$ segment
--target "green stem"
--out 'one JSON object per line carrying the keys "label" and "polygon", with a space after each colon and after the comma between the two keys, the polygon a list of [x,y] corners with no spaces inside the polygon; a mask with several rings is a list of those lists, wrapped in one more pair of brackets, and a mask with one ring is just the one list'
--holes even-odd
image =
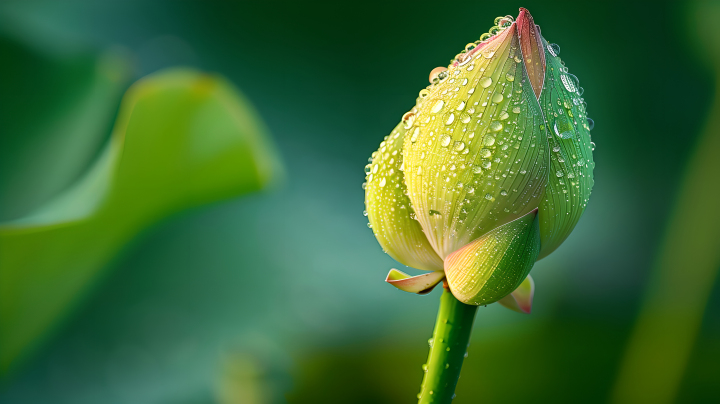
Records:
{"label": "green stem", "polygon": [[437,403],[441,404],[450,403],[454,397],[454,393],[468,345],[477,306],[464,304],[458,301],[446,287],[440,299],[440,305],[432,340],[427,364],[422,367],[426,370],[421,387],[419,398],[419,404]]}

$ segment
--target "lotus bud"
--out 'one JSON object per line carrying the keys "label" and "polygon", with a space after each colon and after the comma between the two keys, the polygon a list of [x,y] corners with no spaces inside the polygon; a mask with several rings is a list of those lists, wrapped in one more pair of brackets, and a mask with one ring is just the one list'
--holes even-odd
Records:
{"label": "lotus bud", "polygon": [[366,167],[366,209],[370,226],[383,249],[396,260],[410,267],[433,272],[415,278],[394,269],[386,280],[402,290],[423,294],[445,278],[449,289],[457,299],[466,304],[482,305],[498,301],[519,311],[528,312],[535,284],[527,277],[535,261],[550,254],[568,237],[585,209],[593,184],[593,144],[589,135],[594,123],[588,117],[577,78],[569,72],[559,57],[559,46],[546,42],[528,11],[522,8],[516,21],[510,16],[498,17],[489,32],[465,47],[448,66],[434,69],[430,74],[430,85],[420,91],[415,105],[381,144]]}

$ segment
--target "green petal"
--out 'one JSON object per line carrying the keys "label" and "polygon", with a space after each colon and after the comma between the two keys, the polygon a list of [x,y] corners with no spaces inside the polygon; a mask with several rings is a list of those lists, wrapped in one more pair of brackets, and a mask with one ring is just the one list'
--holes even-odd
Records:
{"label": "green petal", "polygon": [[384,250],[397,261],[414,268],[433,271],[443,269],[443,262],[433,249],[418,222],[414,217],[412,206],[408,197],[402,171],[403,166],[402,145],[406,131],[404,123],[400,123],[380,145],[379,150],[373,153],[373,162],[366,167],[368,173],[366,187],[366,206],[369,222],[378,241]]}
{"label": "green petal", "polygon": [[518,288],[531,270],[540,250],[540,241],[537,211],[533,211],[518,219],[495,229],[447,257],[445,261],[445,272],[450,289],[455,297],[465,304],[480,305],[496,302],[511,293]]}
{"label": "green petal", "polygon": [[550,173],[545,195],[539,209],[540,213],[541,252],[540,258],[545,257],[557,248],[571,233],[585,209],[593,186],[593,171],[594,165],[592,151],[593,147],[584,103],[579,92],[580,88],[575,76],[569,74],[558,56],[553,55],[547,42],[543,40],[546,50],[546,72],[545,87],[540,98],[540,102],[549,130],[548,141],[550,148]]}
{"label": "green petal", "polygon": [[405,180],[417,217],[435,250],[442,258],[482,235],[537,208],[542,197],[547,176],[548,154],[544,122],[530,82],[524,69],[515,24],[491,40],[479,46],[449,67],[446,78],[430,87],[426,97],[420,97],[414,124],[404,142]]}
{"label": "green petal", "polygon": [[445,276],[444,271],[435,271],[412,277],[411,276],[393,268],[391,269],[386,278],[386,282],[403,291],[420,294],[428,294]]}
{"label": "green petal", "polygon": [[531,312],[535,286],[532,278],[529,274],[518,288],[517,288],[510,294],[504,297],[498,301],[501,305],[516,312],[528,314]]}

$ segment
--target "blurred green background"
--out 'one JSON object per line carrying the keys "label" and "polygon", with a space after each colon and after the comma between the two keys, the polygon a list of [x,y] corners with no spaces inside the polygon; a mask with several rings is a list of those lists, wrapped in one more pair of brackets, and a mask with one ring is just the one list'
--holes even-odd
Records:
{"label": "blurred green background", "polygon": [[[563,61],[579,79],[595,126],[595,190],[582,221],[563,246],[531,271],[537,286],[532,316],[523,316],[494,305],[479,310],[455,403],[720,402],[720,294],[716,283],[719,219],[718,187],[720,126],[708,117],[720,115],[714,81],[720,74],[720,5],[712,1],[646,3],[640,1],[412,2],[14,1],[0,2],[0,222],[21,218],[72,184],[92,163],[109,140],[122,95],[135,80],[168,67],[185,66],[223,75],[244,93],[269,129],[286,171],[267,190],[177,213],[127,239],[112,260],[101,267],[67,312],[0,381],[1,403],[397,403],[415,401],[438,303],[439,290],[423,297],[403,293],[382,282],[388,269],[399,265],[382,252],[364,218],[363,168],[370,154],[411,106],[433,67],[446,65],[452,56],[490,27],[494,18],[528,7],[548,41],[560,44]],[[641,392],[657,383],[671,386],[651,400]],[[656,347],[649,362],[643,347]],[[679,247],[675,236],[697,249]]]}

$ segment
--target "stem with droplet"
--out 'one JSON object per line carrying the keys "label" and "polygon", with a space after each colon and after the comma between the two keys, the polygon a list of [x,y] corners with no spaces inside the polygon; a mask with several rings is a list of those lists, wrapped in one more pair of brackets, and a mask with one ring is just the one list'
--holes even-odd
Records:
{"label": "stem with droplet", "polygon": [[464,358],[466,354],[477,306],[463,304],[454,297],[445,284],[444,290],[440,300],[440,305],[432,340],[430,344],[430,351],[427,363],[423,368],[426,370],[419,395],[419,404],[439,403],[444,404],[452,401]]}

